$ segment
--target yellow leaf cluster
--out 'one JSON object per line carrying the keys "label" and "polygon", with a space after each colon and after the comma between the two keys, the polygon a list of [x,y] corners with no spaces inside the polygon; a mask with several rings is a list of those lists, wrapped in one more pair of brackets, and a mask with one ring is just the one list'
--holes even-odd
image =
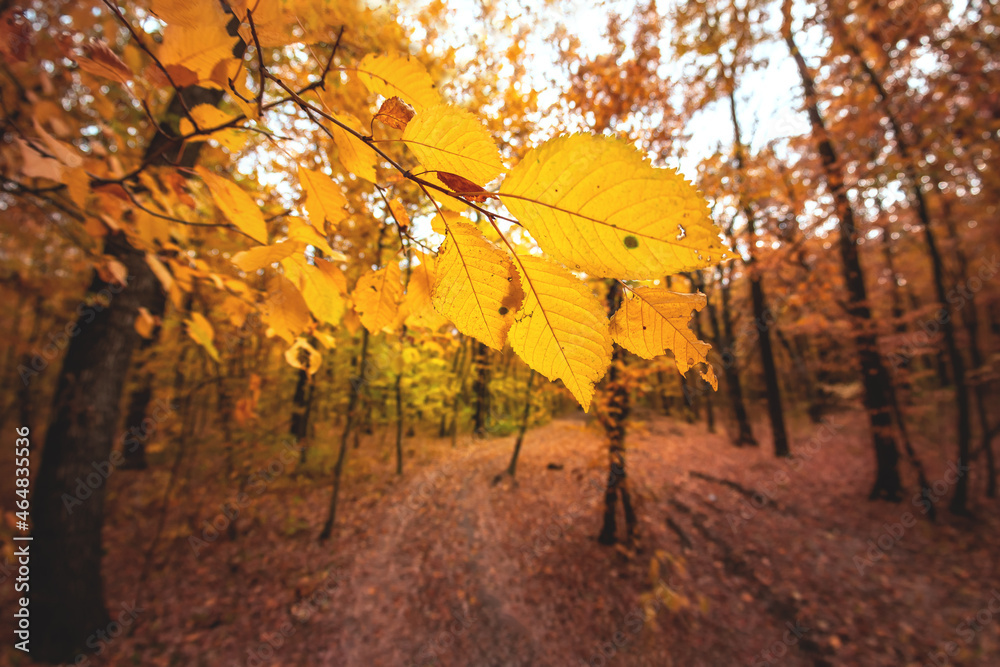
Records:
{"label": "yellow leaf cluster", "polygon": [[267,228],[261,209],[247,193],[237,184],[200,166],[194,169],[207,185],[217,206],[231,223],[251,238],[263,244],[267,243]]}
{"label": "yellow leaf cluster", "polygon": [[446,105],[441,105],[422,111],[406,125],[402,138],[425,170],[451,172],[482,186],[506,171],[501,161],[497,147],[489,133],[476,116],[467,111]]}
{"label": "yellow leaf cluster", "polygon": [[705,363],[708,369],[704,374],[707,380],[717,389],[717,381],[706,357],[711,345],[700,340],[688,326],[692,314],[703,309],[707,302],[704,294],[681,294],[662,288],[641,287],[629,292],[610,322],[610,332],[614,341],[636,355],[648,359],[670,352],[674,354],[676,366],[682,375],[697,363]]}
{"label": "yellow leaf cluster", "polygon": [[375,56],[370,54],[362,59],[357,68],[358,77],[372,93],[386,97],[398,97],[414,108],[418,113],[424,108],[434,106],[441,103],[441,98],[431,78],[424,67],[414,58],[406,56],[388,55]]}
{"label": "yellow leaf cluster", "polygon": [[524,289],[524,305],[515,316],[509,334],[512,349],[532,368],[551,380],[560,379],[587,411],[594,394],[594,385],[604,374],[611,361],[612,341],[608,331],[608,319],[601,304],[587,286],[564,268],[543,258],[521,255],[517,259]]}
{"label": "yellow leaf cluster", "polygon": [[510,173],[499,190],[504,205],[532,235],[544,251],[569,267],[595,276],[623,279],[651,279],[712,265],[726,256],[704,200],[696,190],[673,170],[654,168],[634,147],[618,139],[585,135],[558,137],[529,152]]}
{"label": "yellow leaf cluster", "polygon": [[438,258],[436,278],[431,296],[434,307],[444,316],[451,320],[460,331],[481,341],[496,350],[503,348],[515,311],[522,301],[521,283],[509,257],[486,239],[476,227],[470,223],[454,220],[447,224],[447,238]]}
{"label": "yellow leaf cluster", "polygon": [[401,272],[398,264],[392,262],[378,271],[370,272],[362,276],[358,281],[352,294],[352,300],[362,323],[370,333],[378,333],[393,323],[397,315],[402,289],[400,280]]}

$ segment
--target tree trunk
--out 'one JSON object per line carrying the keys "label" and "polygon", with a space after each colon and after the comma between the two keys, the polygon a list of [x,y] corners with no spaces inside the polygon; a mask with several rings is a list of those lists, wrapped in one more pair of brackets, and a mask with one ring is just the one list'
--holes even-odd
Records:
{"label": "tree trunk", "polygon": [[[599,544],[608,545],[616,543],[616,497],[620,494],[626,523],[626,534],[628,542],[632,542],[637,521],[631,501],[627,480],[625,465],[625,445],[626,423],[629,413],[629,393],[621,372],[624,362],[625,354],[621,347],[615,346],[605,391],[607,395],[607,404],[600,412],[604,428],[609,440],[609,472],[605,496],[605,508],[601,531],[598,538]],[[608,312],[613,315],[621,301],[621,286],[617,281],[613,281],[608,292]]]}
{"label": "tree trunk", "polygon": [[521,425],[520,426],[510,462],[505,472],[498,475],[493,479],[493,484],[497,484],[502,478],[505,473],[513,479],[515,476],[518,458],[528,426],[532,402],[531,397],[531,390],[536,371],[532,369],[529,373],[525,391],[524,406]]}
{"label": "tree trunk", "polygon": [[319,542],[325,542],[331,535],[336,517],[337,506],[342,474],[350,437],[358,417],[357,413],[359,398],[367,380],[367,356],[369,337],[367,329],[363,329],[361,351],[359,357],[358,375],[351,379],[351,391],[347,411],[345,426],[342,432],[339,453],[335,466],[328,514],[319,536]]}
{"label": "tree trunk", "polygon": [[485,437],[487,432],[487,421],[489,417],[490,401],[489,385],[490,377],[490,368],[489,347],[482,343],[477,343],[475,356],[476,376],[473,386],[473,390],[476,400],[473,432],[476,437]]}
{"label": "tree trunk", "polygon": [[[106,479],[122,461],[120,452],[112,455],[112,440],[119,423],[121,396],[125,377],[139,336],[134,325],[139,306],[151,305],[163,298],[157,279],[147,265],[144,253],[130,246],[122,233],[106,238],[105,252],[122,262],[128,270],[128,284],[123,288],[108,284],[95,274],[87,302],[94,304],[80,317],[78,334],[71,338],[58,380],[49,426],[33,495],[32,590],[32,658],[46,662],[70,662],[96,628],[106,627],[110,620],[105,607],[101,575],[102,539]],[[99,306],[101,295],[112,295],[106,307]]]}
{"label": "tree trunk", "polygon": [[[700,392],[705,405],[705,410],[706,426],[709,433],[715,433],[716,431],[713,402],[712,401],[712,389],[708,382],[703,379],[699,379],[702,391]],[[695,316],[695,332],[700,340],[703,335],[701,329],[700,320],[697,314]]]}
{"label": "tree trunk", "polygon": [[953,513],[964,515],[969,513],[967,505],[971,434],[971,414],[964,358],[958,345],[952,315],[948,310],[947,288],[945,284],[945,267],[931,226],[932,222],[924,194],[912,163],[909,145],[899,122],[890,108],[888,95],[881,81],[853,42],[845,40],[847,46],[875,89],[881,112],[888,122],[894,136],[898,153],[902,159],[903,172],[910,195],[910,204],[914,209],[923,229],[924,237],[931,263],[934,287],[939,307],[936,319],[940,327],[950,361],[950,368],[955,388],[957,415],[957,443],[959,476],[949,508]]}
{"label": "tree trunk", "polygon": [[310,392],[310,376],[307,370],[299,368],[296,372],[297,380],[292,402],[292,411],[289,430],[289,434],[297,443],[299,451],[299,465],[304,465],[307,457],[306,446],[308,396]]}
{"label": "tree trunk", "polygon": [[732,404],[737,425],[737,435],[734,441],[735,446],[758,446],[751,428],[744,401],[739,371],[736,363],[735,346],[729,300],[730,285],[725,283],[720,269],[718,273],[719,292],[721,296],[722,316],[722,330],[721,335],[714,307],[710,300],[708,305],[710,321],[714,335],[719,343],[727,390]]}
{"label": "tree trunk", "polygon": [[766,396],[774,446],[776,457],[790,457],[787,433],[785,425],[777,372],[773,351],[770,330],[774,317],[767,307],[761,276],[756,264],[756,251],[755,242],[757,221],[755,213],[742,192],[745,164],[744,149],[736,107],[735,94],[735,81],[730,81],[729,96],[731,121],[734,133],[734,142],[735,164],[737,175],[737,196],[748,225],[748,249],[749,259],[746,265],[749,273],[753,314],[758,336],[758,348],[765,378]]}
{"label": "tree trunk", "polygon": [[879,352],[857,248],[858,233],[845,186],[842,168],[820,112],[812,74],[795,44],[792,32],[791,0],[784,0],[782,7],[782,35],[796,64],[804,90],[805,104],[828,186],[835,203],[839,229],[839,246],[848,296],[848,309],[856,330],[854,338],[858,355],[864,391],[864,404],[869,416],[876,459],[876,478],[870,494],[871,499],[901,500],[902,487],[898,469],[899,451],[893,434],[889,375]]}
{"label": "tree trunk", "polygon": [[402,395],[401,390],[402,372],[396,374],[394,385],[395,402],[396,410],[396,475],[403,475],[403,453],[402,449],[403,429],[403,418]]}

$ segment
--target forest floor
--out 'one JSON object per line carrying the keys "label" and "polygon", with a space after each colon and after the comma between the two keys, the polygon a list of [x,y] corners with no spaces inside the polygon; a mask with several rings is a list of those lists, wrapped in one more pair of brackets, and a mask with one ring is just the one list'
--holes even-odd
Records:
{"label": "forest floor", "polygon": [[[405,475],[394,475],[393,435],[370,434],[349,455],[337,524],[330,542],[316,542],[329,500],[327,458],[297,476],[293,466],[272,466],[273,478],[246,487],[253,495],[228,534],[221,504],[236,497],[234,482],[227,498],[195,476],[178,487],[144,583],[139,580],[158,521],[169,465],[110,478],[105,567],[107,607],[135,606],[134,623],[87,664],[227,666],[538,665],[1000,665],[1000,512],[974,483],[976,520],[952,518],[944,507],[953,487],[944,452],[921,450],[941,497],[938,520],[931,524],[911,498],[916,491],[909,466],[901,461],[910,492],[901,504],[866,501],[874,464],[861,414],[839,412],[820,425],[793,424],[792,460],[776,460],[768,447],[735,449],[723,434],[709,434],[702,425],[655,416],[630,421],[627,470],[639,519],[637,543],[609,548],[598,544],[606,469],[605,439],[583,415],[559,419],[528,432],[515,482],[491,483],[508,463],[514,436],[481,441],[407,437]],[[27,664],[18,652],[8,652],[13,664]],[[204,529],[214,519],[222,533]]]}

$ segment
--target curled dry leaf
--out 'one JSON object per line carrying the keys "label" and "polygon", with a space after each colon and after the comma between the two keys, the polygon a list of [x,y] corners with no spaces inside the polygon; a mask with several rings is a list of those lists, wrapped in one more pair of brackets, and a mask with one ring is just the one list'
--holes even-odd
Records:
{"label": "curled dry leaf", "polygon": [[99,276],[104,282],[118,286],[125,286],[128,276],[128,269],[119,261],[110,257],[106,257],[104,262],[96,267]]}
{"label": "curled dry leaf", "polygon": [[390,127],[401,130],[405,130],[408,122],[415,116],[415,112],[413,108],[399,97],[390,97],[384,101],[377,112],[374,117],[375,120]]}
{"label": "curled dry leaf", "polygon": [[389,208],[391,215],[397,224],[400,230],[404,231],[410,227],[410,219],[403,205],[398,200],[394,199],[389,201]]}
{"label": "curled dry leaf", "polygon": [[158,323],[158,319],[151,314],[148,309],[144,307],[139,307],[135,322],[135,329],[144,339],[152,339],[156,327]]}
{"label": "curled dry leaf", "polygon": [[124,84],[131,80],[133,75],[129,68],[110,48],[103,40],[95,39],[90,39],[82,47],[83,55],[77,61],[81,69],[95,75],[117,81]]}
{"label": "curled dry leaf", "polygon": [[436,173],[439,179],[456,194],[469,201],[482,203],[491,198],[495,198],[497,196],[473,182],[459,175],[442,171],[437,171]]}
{"label": "curled dry leaf", "polygon": [[31,28],[27,21],[17,12],[12,9],[3,14],[0,18],[0,52],[11,64],[25,62],[30,44]]}

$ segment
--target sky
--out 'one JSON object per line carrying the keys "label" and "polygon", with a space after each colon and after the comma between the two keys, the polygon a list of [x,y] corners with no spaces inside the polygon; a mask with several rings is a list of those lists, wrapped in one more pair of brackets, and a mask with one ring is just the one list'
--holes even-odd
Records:
{"label": "sky", "polygon": [[[529,73],[536,89],[542,91],[539,104],[543,108],[558,98],[566,81],[557,63],[558,50],[549,38],[556,23],[562,23],[579,38],[585,55],[595,56],[608,51],[608,43],[605,34],[610,12],[629,16],[637,3],[617,0],[582,1],[577,0],[493,0],[498,17],[508,17],[513,26],[528,24],[531,28],[525,49],[529,56]],[[738,99],[742,124],[751,148],[759,148],[773,140],[808,132],[808,121],[800,111],[801,100],[797,72],[783,45],[771,45],[765,54],[771,57],[771,64],[762,70],[746,74],[742,89],[756,92]],[[718,145],[728,146],[733,140],[727,110],[709,107],[696,116],[688,126],[692,137],[685,147],[685,156],[669,164],[691,179],[695,178],[698,161],[715,153]],[[468,45],[469,37],[481,31],[479,2],[475,0],[445,0],[449,25],[439,39],[442,44],[430,47],[442,50],[450,46],[457,48],[456,59],[459,65],[475,55],[475,49]],[[436,0],[412,0],[402,4],[404,16],[413,16]],[[498,34],[492,47],[497,50],[505,49],[510,40],[502,41],[517,29]],[[806,34],[802,39],[802,47],[808,58],[810,43],[818,44],[818,37]],[[661,14],[666,13],[675,0],[662,0],[657,4]],[[664,74],[679,71],[677,63],[663,62]],[[413,38],[420,42],[426,35],[418,27]],[[775,11],[769,20],[780,23],[780,18]],[[775,24],[767,26],[770,32],[778,31]],[[662,51],[670,53],[665,43]]]}

